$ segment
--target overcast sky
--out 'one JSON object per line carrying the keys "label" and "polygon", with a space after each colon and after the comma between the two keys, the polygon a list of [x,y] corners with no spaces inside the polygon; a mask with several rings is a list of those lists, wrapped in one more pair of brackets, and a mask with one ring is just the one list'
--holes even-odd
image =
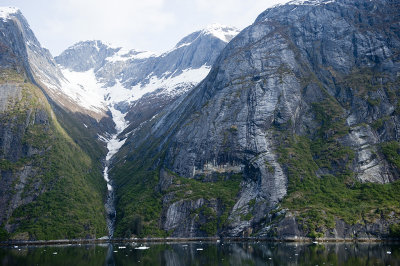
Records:
{"label": "overcast sky", "polygon": [[54,57],[69,46],[78,41],[96,39],[131,49],[146,50],[157,52],[161,52],[171,49],[181,38],[194,31],[203,28],[209,24],[218,23],[233,26],[242,29],[251,24],[262,11],[278,3],[287,2],[287,0],[0,0],[0,6],[12,6],[19,7],[42,45],[50,50]]}

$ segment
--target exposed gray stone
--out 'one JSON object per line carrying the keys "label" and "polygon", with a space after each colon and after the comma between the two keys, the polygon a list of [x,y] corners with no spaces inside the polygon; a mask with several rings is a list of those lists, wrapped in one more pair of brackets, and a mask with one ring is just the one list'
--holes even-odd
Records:
{"label": "exposed gray stone", "polygon": [[[339,0],[334,1],[312,1],[303,3],[293,2],[268,9],[259,16],[253,24],[245,29],[228,44],[216,61],[206,79],[186,95],[172,104],[156,120],[129,136],[124,152],[133,151],[139,147],[152,147],[155,153],[165,149],[165,159],[158,163],[183,177],[193,178],[194,173],[211,174],[209,170],[217,171],[227,166],[241,165],[243,179],[237,201],[230,214],[229,223],[224,233],[234,236],[241,236],[251,229],[266,226],[270,213],[287,193],[287,167],[278,161],[279,134],[275,134],[276,130],[291,134],[313,137],[319,127],[313,105],[328,99],[337,102],[351,131],[337,142],[356,151],[350,168],[361,182],[387,183],[399,178],[398,170],[388,163],[378,147],[384,141],[399,140],[398,112],[394,111],[398,103],[398,96],[388,96],[387,88],[398,94],[399,90],[398,75],[400,68],[399,54],[400,48],[400,17],[399,6],[390,1],[359,1]],[[303,234],[297,224],[295,214],[287,214],[285,219],[281,220],[282,230],[275,233],[282,236],[295,237]],[[190,208],[182,207],[184,203],[173,203],[173,207],[166,202],[162,205],[169,210],[164,218],[170,226],[177,220],[182,221],[182,217],[177,215],[179,208],[183,208],[186,216]],[[355,82],[345,82],[357,74],[366,75],[371,70],[375,75],[366,86],[372,85],[370,90],[359,85],[366,76]],[[315,174],[335,174],[335,169],[319,169]],[[383,118],[383,125],[377,129],[370,124]],[[249,206],[249,202],[255,200],[257,209],[253,211]],[[241,216],[252,213],[252,220],[246,221]],[[363,237],[370,233],[362,234],[362,229],[357,229]],[[182,227],[191,227],[189,221]],[[349,233],[337,233],[341,237]]]}

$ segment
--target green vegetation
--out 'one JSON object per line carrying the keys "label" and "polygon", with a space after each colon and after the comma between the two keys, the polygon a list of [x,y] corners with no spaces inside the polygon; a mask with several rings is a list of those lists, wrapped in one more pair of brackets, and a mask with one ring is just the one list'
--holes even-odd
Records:
{"label": "green vegetation", "polygon": [[344,86],[350,88],[354,89],[358,96],[362,96],[366,95],[369,91],[375,91],[383,87],[381,81],[380,83],[381,78],[387,78],[383,73],[375,72],[369,68],[364,68],[362,69],[353,69],[352,73],[345,77],[342,82]]}
{"label": "green vegetation", "polygon": [[158,180],[158,174],[155,170],[150,172],[133,172],[134,183],[127,183],[124,185],[126,186],[119,188],[125,192],[120,192],[117,194],[121,195],[118,199],[117,208],[117,222],[118,226],[116,227],[115,236],[125,236],[131,234],[141,237],[148,236],[157,236],[161,237],[166,236],[165,232],[159,229],[158,223],[161,212],[161,196],[154,188],[156,187]]}
{"label": "green vegetation", "polygon": [[[311,137],[301,136],[284,136],[282,132],[278,132],[281,144],[278,150],[280,163],[285,167],[289,178],[288,193],[282,202],[282,207],[287,208],[297,214],[298,220],[310,237],[322,237],[324,230],[335,227],[335,217],[341,219],[350,224],[370,222],[381,217],[386,217],[393,212],[400,215],[400,181],[385,185],[368,183],[361,183],[355,180],[352,173],[349,169],[349,163],[354,159],[354,152],[350,149],[339,144],[338,138],[347,134],[348,130],[341,116],[342,113],[339,106],[333,101],[327,100],[312,106],[317,120],[320,124],[317,134]],[[382,150],[388,160],[395,164],[399,162],[399,147],[396,141],[382,145]],[[319,169],[324,169],[323,174],[317,175]]]}
{"label": "green vegetation", "polygon": [[174,182],[169,191],[174,193],[174,201],[183,200],[196,200],[202,198],[207,200],[212,199],[220,199],[225,205],[230,206],[234,205],[236,196],[239,191],[239,185],[242,178],[241,174],[234,174],[230,176],[226,176],[219,173],[217,182],[206,182],[199,179],[195,179],[180,177],[175,175]]}
{"label": "green vegetation", "polygon": [[10,171],[14,172],[16,171],[25,165],[26,165],[26,163],[30,161],[25,158],[22,158],[15,162],[12,162],[6,159],[0,159],[0,170],[6,171]]}
{"label": "green vegetation", "polygon": [[241,221],[242,220],[248,221],[251,220],[251,219],[253,216],[251,212],[248,212],[247,214],[239,216],[241,217]]}
{"label": "green vegetation", "polygon": [[61,127],[49,104],[40,89],[27,82],[18,74],[11,72],[1,72],[0,77],[1,82],[12,82],[21,89],[21,98],[10,103],[7,112],[1,114],[1,124],[17,131],[16,135],[21,145],[35,151],[30,155],[24,155],[15,162],[5,159],[0,160],[0,171],[11,171],[15,177],[12,187],[19,183],[19,175],[26,165],[31,166],[33,175],[29,176],[21,194],[22,199],[36,195],[34,201],[16,208],[7,223],[17,225],[16,230],[10,234],[0,233],[0,238],[51,239],[97,237],[106,235],[105,215],[103,206],[105,189],[105,183],[102,177],[100,165],[84,152]]}
{"label": "green vegetation", "polygon": [[[217,229],[224,225],[228,217],[230,210],[235,202],[235,199],[239,190],[239,184],[242,177],[239,175],[233,175],[227,176],[219,175],[216,182],[207,182],[203,180],[180,177],[171,171],[167,171],[173,178],[173,183],[168,191],[160,191],[158,188],[160,168],[158,166],[160,161],[164,161],[164,156],[165,150],[161,149],[160,141],[154,140],[146,139],[148,140],[132,152],[132,148],[125,146],[115,159],[117,164],[113,169],[111,174],[115,182],[117,194],[117,216],[115,234],[116,237],[122,237],[133,234],[140,237],[145,237],[149,236],[158,237],[162,237],[166,236],[171,232],[166,232],[160,229],[161,216],[162,210],[162,198],[167,193],[173,195],[173,201],[186,200],[195,200],[201,198],[208,200],[215,199],[221,201],[225,211],[217,219],[213,219],[213,215],[206,209],[199,210],[198,215],[203,215],[206,219],[206,223],[202,225],[202,229],[210,235],[214,235]],[[134,220],[138,215],[142,220],[141,231],[134,233]]]}
{"label": "green vegetation", "polygon": [[4,241],[8,239],[9,239],[9,233],[2,227],[0,227],[0,241]]}
{"label": "green vegetation", "polygon": [[400,99],[397,103],[396,107],[395,112],[396,115],[400,115]]}
{"label": "green vegetation", "polygon": [[381,102],[381,100],[379,99],[374,99],[370,97],[368,97],[367,102],[369,105],[374,106],[379,106]]}
{"label": "green vegetation", "polygon": [[43,187],[50,189],[42,194],[33,202],[21,206],[14,211],[11,223],[19,223],[20,225],[16,233],[27,231],[33,239],[50,239],[86,237],[86,235],[99,237],[107,234],[104,215],[102,194],[98,184],[100,180],[98,174],[94,172],[87,172],[91,167],[90,159],[82,154],[80,150],[69,142],[59,138],[53,145],[51,149],[42,160],[40,164],[43,173],[35,177],[40,179]]}
{"label": "green vegetation", "polygon": [[243,175],[239,174],[228,175],[228,176],[219,173],[217,182],[207,182],[197,179],[192,179],[175,176],[174,182],[169,191],[169,193],[173,193],[175,201],[184,200],[196,200],[202,198],[207,201],[214,200],[220,200],[224,210],[222,214],[218,217],[213,209],[205,206],[201,207],[197,212],[206,217],[207,222],[201,226],[201,229],[207,233],[210,236],[216,235],[217,231],[226,225],[229,214],[236,201],[236,198],[240,188],[240,183]]}
{"label": "green vegetation", "polygon": [[265,161],[266,169],[267,167],[268,172],[273,173],[274,173],[275,169],[276,168],[267,161]]}
{"label": "green vegetation", "polygon": [[394,224],[390,225],[390,236],[393,237],[400,238],[400,223],[396,223],[398,224]]}
{"label": "green vegetation", "polygon": [[[124,192],[119,192],[120,197],[118,197],[117,225],[115,233],[116,236],[125,236],[133,234],[140,237],[153,236],[165,237],[169,233],[159,229],[159,224],[162,206],[161,202],[163,195],[155,189],[158,185],[159,173],[159,169],[150,171],[135,171],[130,182],[126,182],[121,188]],[[234,175],[225,180],[222,175],[217,182],[205,182],[198,180],[185,178],[174,175],[174,181],[170,189],[166,193],[170,193],[174,195],[174,201],[185,200],[196,200],[202,198],[208,201],[213,199],[220,200],[224,208],[223,214],[218,217],[212,209],[206,206],[196,211],[196,214],[201,214],[208,220],[200,228],[210,235],[215,235],[218,229],[225,225],[230,211],[234,204],[236,196],[239,190],[239,184],[241,180],[241,175]],[[121,175],[122,171],[126,171],[127,176],[130,171],[129,168],[120,168],[117,173]],[[137,220],[139,216],[141,220],[140,230],[134,230],[138,225]]]}
{"label": "green vegetation", "polygon": [[388,120],[390,119],[388,118],[390,117],[386,116],[384,117],[383,117],[379,119],[378,119],[371,124],[372,128],[375,128],[373,129],[377,130],[383,127],[384,123]]}
{"label": "green vegetation", "polygon": [[214,209],[211,208],[204,205],[203,206],[196,210],[195,212],[197,215],[200,214],[206,217],[206,222],[200,226],[200,229],[204,231],[209,235],[207,236],[213,236],[217,234],[218,230],[218,229],[221,225],[221,221],[218,218],[216,213]]}
{"label": "green vegetation", "polygon": [[288,167],[289,180],[288,193],[282,203],[282,207],[287,208],[298,213],[299,220],[303,225],[305,231],[312,237],[318,237],[323,230],[334,227],[334,217],[342,219],[347,223],[352,224],[358,223],[371,222],[383,216],[386,217],[392,212],[400,214],[400,181],[389,184],[358,183],[352,176],[351,172],[344,170],[338,172],[335,176],[328,174],[318,177],[315,172],[318,168],[318,165],[312,156],[311,141],[303,137],[294,137],[289,146],[281,150],[281,162]]}
{"label": "green vegetation", "polygon": [[255,199],[251,199],[249,202],[249,204],[248,204],[251,209],[253,209],[256,203],[256,200]]}
{"label": "green vegetation", "polygon": [[382,152],[385,156],[387,160],[400,170],[400,143],[396,141],[392,141],[390,142],[386,142],[381,144],[381,148]]}
{"label": "green vegetation", "polygon": [[[115,182],[116,190],[116,201],[117,215],[114,237],[124,237],[133,234],[139,237],[149,236],[158,237],[168,236],[166,232],[159,229],[159,224],[162,207],[161,202],[162,197],[160,193],[156,188],[158,184],[159,176],[159,168],[154,166],[158,158],[162,157],[163,151],[153,153],[154,149],[160,144],[156,141],[153,147],[144,147],[132,153],[131,150],[122,149],[118,157],[115,158],[116,165],[112,170],[110,174]],[[140,230],[136,230],[137,223],[138,218],[141,221]]]}

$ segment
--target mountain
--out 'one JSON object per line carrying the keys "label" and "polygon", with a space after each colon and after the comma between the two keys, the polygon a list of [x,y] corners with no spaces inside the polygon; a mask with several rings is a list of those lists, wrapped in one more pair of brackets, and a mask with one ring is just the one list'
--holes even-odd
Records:
{"label": "mountain", "polygon": [[117,216],[115,234],[119,236],[168,236],[184,237],[207,236],[253,236],[290,239],[305,237],[350,238],[375,238],[395,236],[399,232],[400,166],[399,120],[400,70],[400,5],[396,1],[384,0],[371,1],[351,0],[322,1],[322,0],[291,2],[268,9],[229,43],[218,56],[206,78],[196,87],[170,105],[162,112],[127,135],[126,142],[115,156],[110,174],[115,184]]}
{"label": "mountain", "polygon": [[64,92],[74,98],[76,102],[87,108],[91,106],[100,109],[107,107],[113,107],[125,114],[125,118],[130,122],[129,130],[133,130],[141,123],[151,118],[168,104],[198,84],[208,73],[211,66],[225,45],[237,34],[238,30],[230,27],[214,24],[200,31],[195,32],[185,37],[171,50],[159,55],[150,52],[131,50],[113,46],[99,41],[86,41],[75,44],[67,49],[54,59],[62,68],[62,72],[71,84],[64,87]]}
{"label": "mountain", "polygon": [[[48,239],[104,236],[107,228],[111,237],[115,215],[112,181],[107,177],[111,158],[124,143],[123,135],[119,136],[125,128],[132,130],[158,113],[168,104],[192,88],[205,77],[219,53],[239,31],[226,26],[214,25],[185,37],[171,50],[160,55],[115,47],[98,41],[80,42],[70,47],[54,60],[48,50],[42,47],[19,10],[15,8],[0,8],[0,32],[2,88],[1,93],[2,128],[0,142],[2,147],[1,160],[1,226],[1,239]],[[102,206],[105,200],[105,212]],[[106,194],[106,181],[108,189]]]}
{"label": "mountain", "polygon": [[107,235],[104,206],[105,189],[100,158],[105,156],[104,146],[92,136],[93,132],[83,126],[82,121],[97,123],[95,119],[79,111],[85,111],[73,102],[68,96],[60,92],[58,88],[64,79],[48,50],[42,48],[19,10],[15,8],[0,8],[0,172],[0,240],[17,239],[31,240],[40,239],[91,238]]}
{"label": "mountain", "polygon": [[201,236],[253,236],[274,239],[294,239],[323,237],[331,239],[366,239],[398,237],[400,230],[400,141],[399,137],[400,103],[400,4],[390,0],[311,0],[294,1],[265,10],[251,25],[239,33],[236,29],[220,25],[213,25],[184,37],[174,48],[162,54],[126,49],[95,41],[76,43],[54,59],[39,43],[19,9],[0,7],[0,239],[31,239],[92,238],[106,235],[119,237],[146,236],[196,237]]}
{"label": "mountain", "polygon": [[106,207],[109,236],[113,236],[115,217],[113,178],[109,179],[108,170],[112,168],[112,158],[126,141],[126,134],[138,129],[142,123],[150,120],[168,105],[197,85],[208,73],[212,65],[220,52],[233,37],[237,34],[239,30],[229,27],[215,24],[185,37],[171,50],[159,55],[148,52],[129,50],[119,47],[114,47],[99,41],[86,41],[77,43],[70,47],[55,58],[66,81],[62,83],[60,90],[84,109],[94,111],[98,110],[100,114],[105,110],[109,110],[115,125],[115,131],[109,130],[98,134],[98,138],[104,141],[108,149],[105,161],[104,178],[107,182],[108,192]]}

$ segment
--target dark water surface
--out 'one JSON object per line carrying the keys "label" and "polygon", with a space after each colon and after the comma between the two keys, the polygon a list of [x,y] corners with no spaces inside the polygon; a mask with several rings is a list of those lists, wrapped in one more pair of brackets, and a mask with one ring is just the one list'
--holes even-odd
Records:
{"label": "dark water surface", "polygon": [[197,243],[171,243],[121,244],[50,246],[26,246],[0,247],[0,264],[5,265],[127,265],[241,265],[376,265],[400,265],[400,244],[378,243],[323,243],[319,244],[283,243],[267,243],[263,242],[255,243],[248,242],[242,243],[209,243],[195,242]]}

